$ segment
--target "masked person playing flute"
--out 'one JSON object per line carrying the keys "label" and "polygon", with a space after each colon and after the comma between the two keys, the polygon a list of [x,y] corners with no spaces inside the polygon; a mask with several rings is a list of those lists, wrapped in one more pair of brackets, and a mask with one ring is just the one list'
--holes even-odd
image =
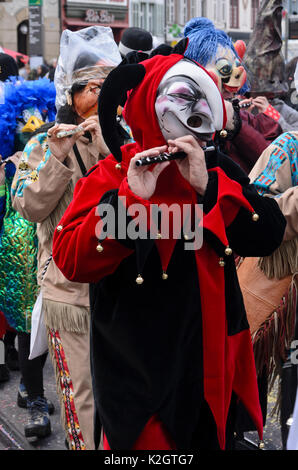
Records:
{"label": "masked person playing flute", "polygon": [[[262,419],[250,333],[236,273],[233,252],[247,256],[257,256],[272,252],[281,243],[285,227],[285,220],[274,200],[260,197],[238,165],[217,150],[205,154],[202,147],[209,145],[216,130],[224,129],[226,119],[223,99],[215,83],[207,71],[197,63],[184,57],[185,40],[168,56],[157,55],[140,63],[121,64],[111,72],[103,85],[99,99],[99,116],[102,132],[111,154],[95,166],[76,186],[73,200],[55,230],[53,248],[54,261],[65,276],[73,282],[90,283],[91,313],[91,361],[96,413],[95,432],[97,446],[102,429],[104,448],[115,450],[232,449],[233,445],[235,406],[239,399],[253,418],[262,440]],[[131,130],[136,142],[121,147],[117,140],[114,115],[118,105],[125,102],[124,117]],[[186,153],[185,159],[136,167],[136,160],[166,152],[175,153],[179,151]],[[166,217],[177,226],[176,211],[171,219],[167,210],[174,206],[182,215],[179,221],[180,236],[175,236],[171,222],[167,236],[161,228]],[[201,226],[203,234],[202,244],[191,243],[189,228],[194,235]],[[195,215],[199,206],[203,211],[203,221]],[[187,206],[190,210],[183,220],[183,211]],[[158,207],[158,217],[154,216],[153,206]],[[138,236],[130,236],[133,227]],[[186,231],[187,218],[191,219]]]}

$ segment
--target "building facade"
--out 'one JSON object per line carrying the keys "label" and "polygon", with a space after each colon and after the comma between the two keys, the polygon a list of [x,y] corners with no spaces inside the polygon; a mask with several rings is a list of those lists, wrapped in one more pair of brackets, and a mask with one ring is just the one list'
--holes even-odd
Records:
{"label": "building facade", "polygon": [[[234,40],[241,39],[248,41],[254,25],[261,0],[41,0],[42,16],[43,58],[48,61],[58,56],[61,31],[65,29],[76,30],[92,25],[98,24],[112,27],[116,43],[120,40],[123,30],[130,26],[138,26],[150,31],[155,39],[155,45],[164,42],[175,44],[182,37],[185,24],[188,20],[194,17],[203,16],[210,18],[218,29],[222,29],[229,33]],[[28,54],[29,16],[29,10],[28,5],[31,0],[0,0],[0,44],[5,48]],[[297,2],[293,2],[295,8]]]}
{"label": "building facade", "polygon": [[58,57],[61,32],[66,28],[73,31],[93,25],[111,26],[114,34],[115,40],[119,41],[123,30],[129,26],[128,13],[129,0],[25,0],[0,0],[0,44],[3,48],[29,55],[30,51],[29,37],[30,33],[29,26],[29,4],[40,4],[42,25],[41,30],[42,56],[48,63],[52,59]]}
{"label": "building facade", "polygon": [[[29,4],[28,0],[2,0],[0,3],[0,44],[5,48],[25,54],[29,53],[28,45],[29,31]],[[43,54],[44,59],[48,61],[57,57],[59,53],[60,31],[60,0],[44,0],[41,7],[42,11],[42,32]]]}
{"label": "building facade", "polygon": [[107,26],[111,27],[114,35],[115,41],[119,42],[122,33],[129,25],[129,18],[128,14],[129,0],[60,0],[61,4],[61,26],[62,30],[69,29],[73,31],[93,25]]}
{"label": "building facade", "polygon": [[131,26],[135,26],[142,27],[148,30],[161,42],[176,43],[183,35],[183,31],[185,23],[194,17],[204,16],[212,20],[217,28],[225,30],[234,39],[243,39],[248,41],[257,17],[257,13],[261,0],[131,0],[129,18]]}

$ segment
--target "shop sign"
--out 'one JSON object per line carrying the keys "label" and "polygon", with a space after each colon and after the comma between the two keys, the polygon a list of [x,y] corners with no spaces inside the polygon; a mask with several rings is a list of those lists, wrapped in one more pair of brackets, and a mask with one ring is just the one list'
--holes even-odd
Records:
{"label": "shop sign", "polygon": [[31,56],[43,56],[42,25],[42,4],[41,0],[29,0],[28,4],[29,16],[29,44],[28,42],[29,54]]}
{"label": "shop sign", "polygon": [[85,15],[86,13],[85,20],[86,22],[97,23],[112,23],[115,21],[115,17],[112,13],[111,15],[107,10],[98,10],[98,11],[91,9],[87,9]]}

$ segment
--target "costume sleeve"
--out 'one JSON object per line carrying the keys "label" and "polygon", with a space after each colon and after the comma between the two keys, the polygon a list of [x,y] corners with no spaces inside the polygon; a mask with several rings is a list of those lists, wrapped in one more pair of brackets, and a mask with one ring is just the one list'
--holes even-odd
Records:
{"label": "costume sleeve", "polygon": [[241,155],[241,159],[247,162],[250,167],[253,166],[263,151],[268,145],[268,143],[262,134],[245,122],[242,122],[242,126],[240,131],[237,135],[232,141],[232,142],[236,149],[238,154]]}
{"label": "costume sleeve", "polygon": [[[96,282],[115,271],[123,259],[127,257],[134,252],[134,242],[127,239],[125,230],[123,236],[119,233],[129,222],[126,207],[139,202],[147,210],[150,206],[150,202],[139,198],[129,189],[126,176],[118,180],[114,178],[113,169],[106,170],[104,160],[88,176],[79,180],[75,188],[73,200],[55,231],[53,241],[53,255],[55,262],[65,277],[72,281],[90,283]],[[119,217],[126,217],[121,219],[118,224]]]}
{"label": "costume sleeve", "polygon": [[12,200],[14,209],[18,211],[24,218],[32,222],[41,222],[47,218],[55,208],[63,195],[73,175],[73,168],[69,168],[62,163],[52,155],[48,147],[46,134],[42,133],[32,138],[27,144],[22,154],[12,186]]}
{"label": "costume sleeve", "polygon": [[283,132],[290,131],[298,131],[298,112],[294,109],[284,103],[282,106],[283,115],[282,113],[278,122],[281,127]]}
{"label": "costume sleeve", "polygon": [[204,228],[212,232],[221,242],[223,246],[228,246],[241,256],[266,256],[272,253],[282,242],[286,222],[275,200],[260,196],[245,174],[232,160],[222,154],[220,158],[220,167],[209,171],[209,180],[203,201],[204,213]]}
{"label": "costume sleeve", "polygon": [[274,198],[279,206],[287,222],[287,226],[284,236],[284,240],[289,240],[297,236],[298,232],[298,193],[297,189],[298,175],[298,160],[297,156],[298,142],[298,132],[292,132],[283,134],[270,145],[261,155],[257,163],[249,175],[252,182],[260,194],[266,197]]}
{"label": "costume sleeve", "polygon": [[284,237],[284,240],[289,240],[297,237],[298,233],[298,186],[286,190],[282,195],[276,197],[275,199],[287,222],[287,225]]}
{"label": "costume sleeve", "polygon": [[[271,142],[275,139],[282,133],[282,129],[278,123],[271,117],[263,113],[259,113],[255,115],[246,111],[243,111],[245,118],[246,123],[251,126],[263,136],[266,141]],[[242,116],[242,111],[241,114]]]}

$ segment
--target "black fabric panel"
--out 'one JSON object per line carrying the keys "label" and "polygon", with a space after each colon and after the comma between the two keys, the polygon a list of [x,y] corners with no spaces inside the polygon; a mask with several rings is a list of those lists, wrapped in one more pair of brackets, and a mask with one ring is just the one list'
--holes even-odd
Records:
{"label": "black fabric panel", "polygon": [[273,199],[259,196],[254,187],[250,186],[243,189],[243,193],[254,209],[259,216],[259,220],[256,222],[253,221],[251,212],[243,208],[241,208],[237,216],[232,223],[226,230],[227,235],[231,248],[239,255],[244,257],[249,256],[259,257],[260,256],[268,256],[276,250],[281,243],[286,225],[286,221],[278,206],[277,202]]}
{"label": "black fabric panel", "polygon": [[242,295],[238,280],[237,274],[235,269],[235,265],[234,256],[225,257],[225,292],[227,324],[228,332],[228,336],[232,336],[244,330],[249,328],[245,309]]}
{"label": "black fabric panel", "polygon": [[[237,408],[236,430],[237,436],[243,437],[243,433],[257,430],[255,425],[252,419],[243,404],[239,401]],[[267,411],[267,403],[268,385],[268,381],[266,368],[264,368],[262,372],[258,378],[258,387],[260,404],[262,412],[263,420],[263,427],[266,423]]]}
{"label": "black fabric panel", "polygon": [[131,448],[148,419],[156,413],[161,416],[166,427],[175,439],[179,448],[188,446],[198,421],[203,389],[202,333],[200,295],[194,252],[184,250],[182,241],[178,240],[177,245],[167,271],[169,277],[167,281],[162,280],[162,273],[159,256],[155,245],[148,259],[143,272],[144,283],[138,286],[135,281],[137,275],[135,253],[124,260],[114,274],[107,277],[97,284],[90,286],[92,329],[91,353],[96,407],[111,447],[116,450]]}
{"label": "black fabric panel", "polygon": [[215,205],[217,201],[218,195],[218,177],[217,173],[213,172],[212,171],[209,175],[207,186],[205,193],[203,197],[201,197],[198,195],[197,199],[199,204],[203,204],[203,209],[205,214],[209,213],[211,210]]}

